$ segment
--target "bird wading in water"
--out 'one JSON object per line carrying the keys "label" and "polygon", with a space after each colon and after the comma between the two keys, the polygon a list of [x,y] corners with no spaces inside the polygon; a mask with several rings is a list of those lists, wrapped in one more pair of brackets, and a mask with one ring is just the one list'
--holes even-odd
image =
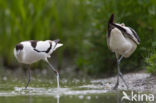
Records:
{"label": "bird wading in water", "polygon": [[[27,64],[31,65],[31,64],[36,62],[40,60],[42,60],[46,62],[56,74],[57,76],[57,87],[59,87],[59,74],[58,72],[48,60],[51,56],[50,56],[53,52],[54,51],[58,48],[64,45],[61,43],[59,43],[59,39],[55,40],[53,40],[39,41],[33,40],[20,42],[19,45],[18,43],[14,49],[14,55],[19,63]],[[28,76],[28,81],[26,85],[26,89],[27,88],[29,84],[31,79],[31,75],[30,68],[28,70],[29,75]]]}

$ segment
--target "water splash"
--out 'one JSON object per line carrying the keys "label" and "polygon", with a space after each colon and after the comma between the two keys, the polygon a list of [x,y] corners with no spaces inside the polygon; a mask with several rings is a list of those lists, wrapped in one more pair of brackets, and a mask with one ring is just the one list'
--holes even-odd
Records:
{"label": "water splash", "polygon": [[29,87],[26,89],[23,87],[15,87],[13,91],[12,90],[12,95],[41,95],[54,96],[55,98],[59,98],[61,95],[65,95],[63,94],[69,91],[72,91],[68,88],[58,88],[60,89],[56,88],[39,88]]}
{"label": "water splash", "polygon": [[78,98],[83,99],[84,94],[85,95],[94,94],[101,94],[109,92],[107,91],[109,90],[95,89],[79,89],[63,88],[40,88],[28,87],[26,90],[25,87],[14,87],[14,90],[12,91],[4,92],[0,92],[0,97],[3,96],[11,96],[26,95],[30,95],[35,96],[33,95],[42,96],[52,96],[59,100],[60,97],[64,95],[69,96],[73,95],[77,95],[81,96]]}

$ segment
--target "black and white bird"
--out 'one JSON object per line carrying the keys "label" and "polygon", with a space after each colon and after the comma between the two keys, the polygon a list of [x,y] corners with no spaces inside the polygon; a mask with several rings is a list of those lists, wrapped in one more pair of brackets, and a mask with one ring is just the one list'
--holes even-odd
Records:
{"label": "black and white bird", "polygon": [[[48,63],[52,70],[56,73],[57,77],[57,87],[59,87],[59,74],[57,70],[52,66],[48,60],[51,56],[50,56],[53,52],[54,51],[58,48],[64,45],[61,42],[60,44],[58,38],[57,40],[53,40],[52,42],[52,40],[40,41],[33,40],[20,42],[19,45],[18,43],[14,49],[14,55],[19,63],[27,64],[31,65],[31,64],[36,62],[40,60],[43,60]],[[27,88],[31,79],[31,73],[29,68],[28,70],[29,74],[28,77],[28,81],[26,87]]]}
{"label": "black and white bird", "polygon": [[122,57],[128,58],[136,49],[138,44],[139,46],[140,42],[140,39],[136,32],[130,27],[125,26],[125,24],[121,23],[123,24],[114,23],[114,15],[112,14],[108,22],[108,27],[107,40],[107,44],[110,50],[115,53],[117,60],[117,68],[118,70],[117,81],[114,87],[114,89],[117,89],[119,84],[119,76],[122,79],[125,84],[128,90],[128,86],[125,80],[124,79],[122,74],[120,70],[120,61],[124,58]]}

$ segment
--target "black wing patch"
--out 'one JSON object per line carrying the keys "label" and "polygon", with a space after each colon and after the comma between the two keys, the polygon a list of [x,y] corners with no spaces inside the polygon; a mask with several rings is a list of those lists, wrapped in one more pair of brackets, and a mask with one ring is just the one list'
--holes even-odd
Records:
{"label": "black wing patch", "polygon": [[111,23],[112,25],[116,27],[123,32],[126,32],[126,30],[120,26],[113,23]]}
{"label": "black wing patch", "polygon": [[130,29],[133,33],[135,37],[138,41],[139,42],[140,42],[140,38],[139,37],[135,31],[135,30],[130,27],[129,26]]}
{"label": "black wing patch", "polygon": [[49,41],[50,47],[45,51],[40,51],[35,48],[33,49],[37,52],[42,52],[49,53],[49,51],[50,51],[52,47],[52,43],[50,42]]}
{"label": "black wing patch", "polygon": [[30,40],[31,46],[34,48],[36,48],[37,44],[38,41],[36,40]]}
{"label": "black wing patch", "polygon": [[50,41],[49,44],[50,42],[50,47],[44,52],[49,53],[49,51],[50,51],[52,47],[52,43]]}
{"label": "black wing patch", "polygon": [[16,47],[16,51],[21,50],[23,50],[23,45],[21,44],[17,44]]}
{"label": "black wing patch", "polygon": [[[131,34],[127,33],[126,29],[125,29],[120,26],[113,23],[111,24],[116,27],[120,30],[121,30],[122,34],[125,36],[127,36],[137,44],[138,44],[133,38]],[[136,32],[131,28],[130,29],[132,32],[134,36],[138,41],[139,43],[140,41],[140,40]]]}

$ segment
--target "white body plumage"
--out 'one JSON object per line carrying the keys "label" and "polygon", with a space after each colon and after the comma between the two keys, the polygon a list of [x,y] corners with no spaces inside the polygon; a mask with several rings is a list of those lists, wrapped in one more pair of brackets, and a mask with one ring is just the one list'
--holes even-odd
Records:
{"label": "white body plumage", "polygon": [[132,28],[128,27],[123,24],[114,23],[110,23],[109,26],[109,33],[107,35],[107,44],[110,50],[116,54],[117,58],[121,55],[126,58],[128,57],[136,50],[137,46],[138,45],[140,44],[140,40],[137,34]]}
{"label": "white body plumage", "polygon": [[118,55],[123,55],[125,57],[129,57],[135,50],[137,46],[137,44],[129,38],[124,36],[120,30],[116,28],[112,29],[110,36],[109,45],[110,49]]}
{"label": "white body plumage", "polygon": [[18,61],[18,62],[26,64],[31,64],[40,60],[47,60],[45,59],[52,57],[49,55],[51,55],[53,51],[54,51],[58,48],[62,46],[63,44],[59,43],[58,44],[59,40],[50,41],[52,40],[40,41],[31,40],[29,41],[25,41],[21,42],[15,46],[17,47],[15,48],[14,49],[14,54],[16,58]]}

